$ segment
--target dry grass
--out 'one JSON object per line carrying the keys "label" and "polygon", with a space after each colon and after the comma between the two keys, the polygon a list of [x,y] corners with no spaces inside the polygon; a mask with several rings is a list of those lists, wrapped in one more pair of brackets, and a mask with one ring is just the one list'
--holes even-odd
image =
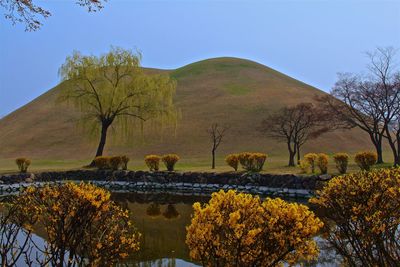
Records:
{"label": "dry grass", "polygon": [[[148,154],[178,153],[184,160],[180,164],[189,170],[207,170],[210,152],[210,142],[206,130],[213,122],[231,126],[219,150],[219,155],[246,151],[265,152],[273,159],[268,168],[271,172],[275,170],[291,172],[291,169],[282,167],[286,164],[286,148],[284,144],[265,137],[257,130],[263,118],[269,113],[283,106],[312,101],[314,96],[324,94],[319,90],[260,64],[242,59],[230,58],[217,58],[194,63],[176,70],[164,71],[178,80],[176,103],[182,114],[182,118],[179,122],[176,137],[169,128],[154,133],[148,123],[145,127],[146,138],[144,142],[139,134],[131,136],[131,140],[122,143],[110,132],[105,154],[110,155],[125,154],[134,159],[141,159]],[[62,104],[55,102],[60,87],[56,87],[38,98],[0,120],[0,159],[9,159],[22,156],[34,159],[32,170],[36,168],[76,168],[89,161],[96,149],[97,139],[89,139],[76,125],[78,112]],[[341,152],[353,153],[357,151],[372,149],[367,136],[355,130],[343,132],[334,132],[311,142],[306,146],[303,152],[324,152],[328,153]],[[8,160],[0,160],[0,170],[12,170]],[[142,164],[141,160],[132,162],[132,168],[139,168]],[[156,73],[162,70],[146,70],[150,73]]]}

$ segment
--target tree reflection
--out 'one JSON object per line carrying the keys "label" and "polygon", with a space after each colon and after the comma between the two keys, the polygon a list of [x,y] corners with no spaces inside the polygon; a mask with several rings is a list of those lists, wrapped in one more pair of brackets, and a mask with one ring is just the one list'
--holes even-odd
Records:
{"label": "tree reflection", "polygon": [[180,214],[179,213],[176,208],[173,204],[168,204],[165,211],[164,210],[163,216],[167,219],[171,219],[179,217]]}
{"label": "tree reflection", "polygon": [[154,217],[159,216],[161,213],[160,205],[156,203],[152,203],[147,207],[146,212],[146,214],[149,216]]}

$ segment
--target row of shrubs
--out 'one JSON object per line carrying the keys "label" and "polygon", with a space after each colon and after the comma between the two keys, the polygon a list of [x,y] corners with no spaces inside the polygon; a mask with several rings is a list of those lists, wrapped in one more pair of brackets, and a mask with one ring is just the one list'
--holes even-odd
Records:
{"label": "row of shrubs", "polygon": [[[178,155],[174,154],[167,154],[162,156],[154,155],[149,155],[145,157],[145,162],[148,167],[150,171],[159,171],[160,161],[163,162],[168,171],[174,171],[175,165],[180,159]],[[94,159],[94,165],[99,169],[109,169],[116,170],[121,169],[126,170],[129,159],[127,156],[101,156]]]}
{"label": "row of shrubs", "polygon": [[145,157],[145,162],[150,171],[157,171],[159,170],[160,162],[161,160],[163,162],[168,171],[174,171],[175,167],[175,164],[179,161],[180,157],[178,155],[174,154],[167,154],[162,156],[156,155],[149,155]]}
{"label": "row of shrubs", "polygon": [[[321,174],[326,174],[328,171],[329,155],[322,153],[317,154],[313,153],[309,153],[304,156],[304,159],[299,161],[299,167],[302,169],[303,173],[314,173],[317,166]],[[355,155],[354,160],[361,170],[369,171],[373,165],[377,163],[377,154],[373,152],[363,151],[365,152],[360,152]],[[347,171],[347,169],[350,156],[346,153],[335,153],[333,157],[336,167],[340,174],[345,174]]]}
{"label": "row of shrubs", "polygon": [[[267,158],[267,154],[262,153],[258,153],[242,152],[244,153],[230,154],[225,158],[226,163],[236,171],[238,170],[239,164],[245,171],[257,172],[261,172]],[[303,160],[300,160],[299,165],[303,173],[315,173],[317,167],[322,175],[328,172],[329,155],[322,153],[309,153],[305,155]],[[127,170],[127,166],[130,159],[126,155],[120,156],[99,156],[94,159],[94,164],[98,169]],[[167,154],[162,156],[156,155],[149,155],[144,158],[145,162],[150,171],[159,171],[160,167],[160,161],[162,161],[168,171],[174,171],[176,163],[179,161],[180,157],[175,154]],[[354,158],[355,163],[361,168],[359,169],[368,171],[376,163],[377,159],[376,153],[367,151],[357,153]],[[342,174],[346,173],[350,156],[346,153],[335,153],[333,157],[337,170]],[[20,172],[26,172],[31,163],[30,159],[24,158],[17,158],[16,163]]]}
{"label": "row of shrubs", "polygon": [[267,158],[267,154],[262,153],[258,153],[242,152],[244,153],[234,154],[229,154],[225,159],[226,163],[236,171],[238,170],[239,163],[241,165],[244,170],[249,171],[256,172],[260,172],[263,168],[264,165]]}
{"label": "row of shrubs", "polygon": [[127,166],[130,159],[126,156],[124,155],[122,156],[100,156],[95,158],[94,161],[94,165],[99,169],[109,169],[116,170],[120,169],[127,170]]}

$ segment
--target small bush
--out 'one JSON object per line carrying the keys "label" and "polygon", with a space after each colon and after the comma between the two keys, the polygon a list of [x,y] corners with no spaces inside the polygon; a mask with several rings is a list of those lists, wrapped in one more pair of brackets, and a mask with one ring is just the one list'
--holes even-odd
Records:
{"label": "small bush", "polygon": [[337,168],[340,174],[345,174],[347,171],[349,155],[345,153],[336,153],[333,157],[336,164],[336,168]]}
{"label": "small bush", "polygon": [[109,160],[110,168],[113,170],[118,170],[121,166],[122,168],[122,164],[123,164],[121,156],[112,156],[112,158],[111,156]]}
{"label": "small bush", "polygon": [[25,158],[17,158],[15,161],[21,173],[22,171],[23,173],[27,172],[28,167],[30,166],[31,162],[29,159]]}
{"label": "small bush", "polygon": [[150,171],[158,171],[159,169],[159,165],[161,158],[160,156],[156,155],[147,155],[145,158],[145,162],[148,167]]}
{"label": "small bush", "polygon": [[104,156],[99,156],[94,159],[94,165],[99,169],[109,169],[110,167],[110,157]]}
{"label": "small bush", "polygon": [[237,171],[239,163],[239,154],[229,154],[225,159],[226,163],[236,171]]}
{"label": "small bush", "polygon": [[174,154],[167,154],[162,156],[162,160],[168,171],[174,171],[174,167],[176,163],[180,159],[178,155]]}
{"label": "small bush", "polygon": [[253,153],[245,152],[239,154],[239,161],[241,165],[245,170],[249,171],[260,172],[262,169],[264,164],[267,157],[267,155],[263,153]]}
{"label": "small bush", "polygon": [[310,166],[311,170],[312,173],[316,172],[315,171],[316,162],[318,158],[318,155],[314,153],[309,153],[304,156],[304,160],[306,160]]}
{"label": "small bush", "polygon": [[310,170],[310,163],[309,165],[308,161],[304,160],[300,160],[299,162],[299,166],[301,170],[302,173],[308,173]]}
{"label": "small bush", "polygon": [[329,159],[328,155],[324,154],[325,153],[320,153],[319,155],[318,153],[317,164],[318,168],[320,169],[320,173],[322,174],[326,174],[328,170],[328,159]]}
{"label": "small bush", "polygon": [[377,162],[377,154],[373,152],[369,152],[367,151],[365,152],[360,152],[355,155],[355,160],[356,164],[360,167],[361,170],[369,171],[372,166]]}
{"label": "small bush", "polygon": [[125,170],[127,170],[127,168],[129,160],[130,160],[128,156],[124,155],[122,156],[121,157],[122,165],[122,169]]}

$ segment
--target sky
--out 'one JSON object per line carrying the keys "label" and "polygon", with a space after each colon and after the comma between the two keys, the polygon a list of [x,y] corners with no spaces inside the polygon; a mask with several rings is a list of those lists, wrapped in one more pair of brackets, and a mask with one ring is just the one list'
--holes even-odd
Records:
{"label": "sky", "polygon": [[[142,66],[168,69],[175,68],[203,59],[226,56],[244,58],[256,61],[318,88],[328,92],[335,83],[337,72],[363,72],[367,63],[365,52],[380,47],[393,46],[400,49],[400,1],[324,0],[286,0],[124,0],[109,0],[102,11],[95,13],[90,13],[75,4],[76,0],[52,0],[42,1],[34,0],[33,2],[49,10],[53,14],[50,18],[43,20],[42,28],[34,32],[25,32],[23,25],[13,25],[2,16],[0,20],[0,117],[4,116],[27,103],[53,87],[59,83],[58,69],[68,55],[77,50],[85,54],[99,55],[108,51],[111,45],[129,49],[139,49],[143,54]],[[0,12],[4,15],[4,11],[0,6]]]}

